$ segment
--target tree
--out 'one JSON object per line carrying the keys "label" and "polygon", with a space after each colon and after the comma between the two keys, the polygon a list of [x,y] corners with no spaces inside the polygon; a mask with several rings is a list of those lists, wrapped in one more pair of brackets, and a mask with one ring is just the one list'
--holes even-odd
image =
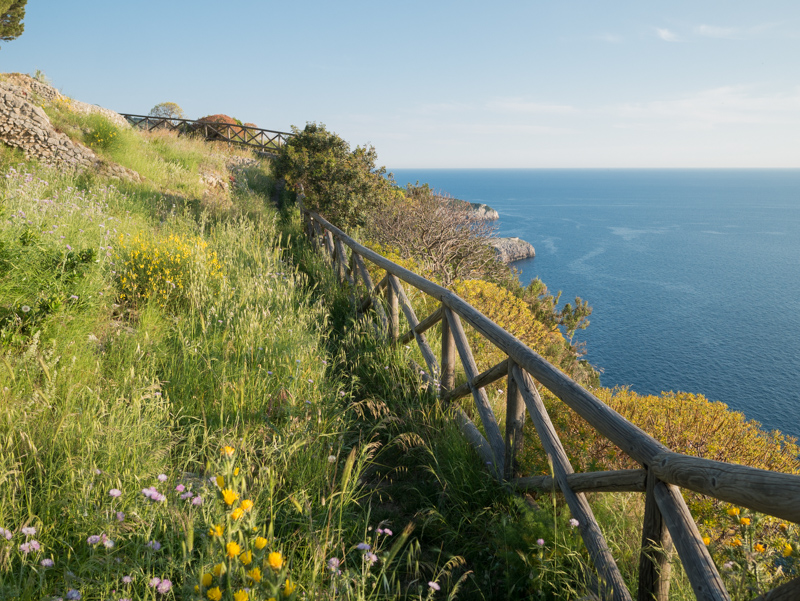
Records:
{"label": "tree", "polygon": [[285,179],[289,186],[302,186],[308,208],[318,212],[335,225],[346,230],[365,225],[367,211],[372,207],[383,205],[391,198],[403,194],[386,175],[385,167],[376,167],[377,153],[372,146],[358,147],[351,151],[348,143],[333,132],[328,131],[324,124],[308,123],[302,131],[293,126],[294,134],[282,148],[274,168],[276,177]]}
{"label": "tree", "polygon": [[179,105],[173,102],[162,102],[153,107],[148,114],[149,116],[172,119],[186,119],[183,109]]}
{"label": "tree", "polygon": [[24,25],[23,21],[25,14],[25,7],[28,0],[0,0],[0,41],[10,41],[15,39],[23,33],[24,29]]}

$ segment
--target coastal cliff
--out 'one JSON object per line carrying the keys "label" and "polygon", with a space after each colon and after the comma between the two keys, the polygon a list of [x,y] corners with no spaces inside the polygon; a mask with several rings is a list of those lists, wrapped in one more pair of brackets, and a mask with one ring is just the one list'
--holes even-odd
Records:
{"label": "coastal cliff", "polygon": [[509,263],[523,259],[535,257],[535,249],[530,243],[517,237],[508,237],[506,238],[496,238],[491,240],[490,243],[494,248],[500,261],[504,263]]}

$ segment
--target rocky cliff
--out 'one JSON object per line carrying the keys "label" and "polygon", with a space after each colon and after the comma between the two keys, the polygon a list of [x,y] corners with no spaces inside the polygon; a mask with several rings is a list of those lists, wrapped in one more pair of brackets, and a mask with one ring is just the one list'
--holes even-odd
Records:
{"label": "rocky cliff", "polygon": [[509,237],[507,238],[498,238],[492,239],[490,243],[494,247],[499,259],[505,263],[509,263],[523,259],[535,257],[535,249],[530,243],[517,237]]}

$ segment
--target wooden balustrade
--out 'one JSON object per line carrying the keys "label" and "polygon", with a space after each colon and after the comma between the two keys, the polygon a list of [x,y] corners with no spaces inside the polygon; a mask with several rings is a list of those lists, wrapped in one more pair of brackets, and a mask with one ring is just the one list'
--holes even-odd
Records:
{"label": "wooden balustrade", "polygon": [[[603,599],[627,600],[631,598],[585,496],[586,492],[644,492],[645,502],[637,597],[638,601],[664,601],[668,598],[671,554],[675,549],[698,599],[730,599],[678,486],[779,518],[800,522],[800,476],[692,457],[673,452],[613,410],[455,294],[363,246],[317,214],[301,209],[307,224],[306,230],[329,256],[340,280],[356,288],[359,277],[367,293],[357,305],[361,314],[373,308],[388,339],[405,344],[415,339],[428,368],[427,378],[438,385],[442,403],[449,405],[471,394],[482,429],[461,408],[453,407],[451,414],[492,475],[519,490],[550,490],[564,495],[599,576],[597,591]],[[597,431],[641,465],[642,469],[575,474],[537,390],[541,384],[588,422]],[[553,476],[516,477],[516,459],[524,446],[523,431],[526,409],[553,467]],[[462,323],[466,323],[508,356],[505,360],[479,374]],[[505,437],[501,432],[484,387],[506,377]],[[405,292],[405,283],[442,303],[432,314],[419,321]],[[800,578],[776,588],[758,599],[800,599]],[[438,363],[424,333],[439,322],[441,326],[441,355]],[[379,284],[373,285],[365,259],[387,272]],[[459,357],[467,382],[455,386],[455,359]],[[400,335],[400,312],[405,316],[409,329]]]}

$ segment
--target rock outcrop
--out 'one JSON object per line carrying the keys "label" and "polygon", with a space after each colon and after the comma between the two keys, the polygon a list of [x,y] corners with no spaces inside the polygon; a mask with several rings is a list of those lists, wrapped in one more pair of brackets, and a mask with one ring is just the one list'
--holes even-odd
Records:
{"label": "rock outcrop", "polygon": [[517,237],[509,237],[507,238],[498,238],[492,239],[490,243],[494,248],[497,253],[499,260],[506,264],[523,259],[535,257],[535,249],[530,243]]}
{"label": "rock outcrop", "polygon": [[499,215],[497,211],[489,206],[485,204],[481,203],[469,203],[476,217],[481,220],[488,221],[494,221],[499,219]]}
{"label": "rock outcrop", "polygon": [[128,128],[127,122],[121,116],[106,109],[68,100],[51,87],[25,75],[9,74],[0,79],[0,141],[12,147],[20,148],[28,159],[34,158],[59,168],[79,170],[92,169],[110,177],[141,181],[141,177],[132,170],[99,158],[93,151],[81,144],[73,142],[67,135],[56,131],[40,104],[44,102],[69,101],[71,109],[81,112],[98,112],[107,116],[110,112],[119,119],[111,119],[117,124],[121,121]]}

